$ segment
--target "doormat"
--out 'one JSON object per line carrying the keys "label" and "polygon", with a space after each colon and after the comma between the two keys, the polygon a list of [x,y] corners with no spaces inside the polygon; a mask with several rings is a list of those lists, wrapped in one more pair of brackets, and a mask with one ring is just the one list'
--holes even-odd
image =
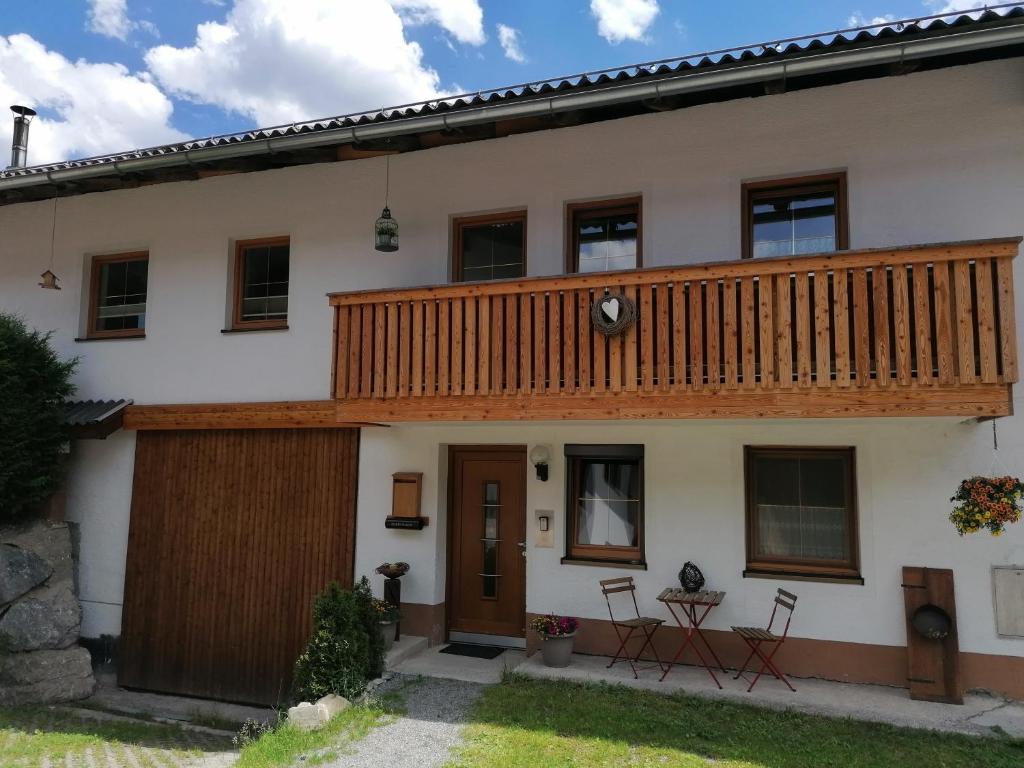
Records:
{"label": "doormat", "polygon": [[464,643],[452,643],[441,649],[440,653],[444,653],[490,660],[495,658],[505,651],[504,647],[487,646]]}

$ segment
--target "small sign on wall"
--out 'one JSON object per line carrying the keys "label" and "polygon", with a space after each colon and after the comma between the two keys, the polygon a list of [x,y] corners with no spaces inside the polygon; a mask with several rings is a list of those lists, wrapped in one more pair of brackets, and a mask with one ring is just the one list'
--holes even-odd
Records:
{"label": "small sign on wall", "polygon": [[385,521],[385,527],[392,529],[421,530],[430,520],[420,515],[422,490],[422,473],[414,472],[399,472],[393,474],[393,492],[392,511]]}

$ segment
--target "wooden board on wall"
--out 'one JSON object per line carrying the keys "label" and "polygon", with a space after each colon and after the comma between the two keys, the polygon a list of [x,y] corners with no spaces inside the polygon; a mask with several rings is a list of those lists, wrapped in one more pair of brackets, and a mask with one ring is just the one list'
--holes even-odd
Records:
{"label": "wooden board on wall", "polygon": [[272,430],[145,431],[138,433],[123,612],[119,682],[120,686],[233,701],[273,705],[286,699],[295,660],[309,637],[312,599],[331,580],[352,584],[359,435],[357,429]]}
{"label": "wooden board on wall", "polygon": [[[902,580],[907,628],[908,660],[907,680],[911,699],[956,704],[963,704],[963,686],[960,666],[954,586],[954,572],[950,569],[904,566],[902,570]],[[915,612],[923,608],[938,609],[946,614],[950,621],[949,635],[940,640],[923,637],[912,625]]]}

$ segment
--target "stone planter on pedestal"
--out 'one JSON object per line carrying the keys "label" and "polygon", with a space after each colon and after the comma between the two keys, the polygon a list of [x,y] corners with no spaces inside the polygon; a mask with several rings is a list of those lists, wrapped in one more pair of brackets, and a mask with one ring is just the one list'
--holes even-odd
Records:
{"label": "stone planter on pedestal", "polygon": [[81,609],[76,595],[71,533],[67,524],[39,520],[20,525],[0,528],[0,705],[51,703],[78,699],[90,696],[95,687],[89,653],[77,645],[81,619]]}

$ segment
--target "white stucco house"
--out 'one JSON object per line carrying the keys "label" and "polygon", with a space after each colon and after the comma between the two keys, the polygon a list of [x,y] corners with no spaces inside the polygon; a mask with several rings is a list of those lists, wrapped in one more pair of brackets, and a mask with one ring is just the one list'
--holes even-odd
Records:
{"label": "white stucco house", "polygon": [[[960,684],[1024,698],[1024,524],[960,537],[948,519],[951,496],[965,477],[1024,473],[1024,433],[1018,388],[1024,267],[1016,257],[1024,224],[1024,9],[800,40],[85,160],[0,171],[0,307],[47,331],[62,356],[78,356],[78,399],[131,399],[119,431],[73,443],[65,514],[79,525],[83,636],[118,638],[121,682],[136,687],[257,702],[278,701],[308,629],[310,598],[332,578],[348,583],[389,560],[411,564],[402,586],[404,633],[523,645],[527,616],[554,611],[583,619],[577,650],[611,655],[616,644],[598,580],[633,575],[643,613],[669,618],[655,598],[690,560],[725,598],[703,625],[727,662],[743,660],[731,625],[764,624],[779,586],[800,598],[780,664],[791,675],[909,685],[905,566],[952,570]],[[374,228],[385,198],[399,229],[397,250],[375,251]],[[37,287],[45,269],[58,275],[60,291]],[[666,653],[677,639],[668,627],[659,636]]]}

